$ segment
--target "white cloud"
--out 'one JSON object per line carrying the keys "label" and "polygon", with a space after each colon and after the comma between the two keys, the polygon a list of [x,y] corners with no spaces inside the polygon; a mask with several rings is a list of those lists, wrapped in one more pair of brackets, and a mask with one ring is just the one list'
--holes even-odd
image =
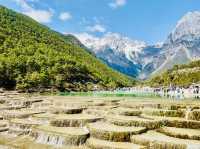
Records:
{"label": "white cloud", "polygon": [[21,6],[22,8],[27,10],[32,9],[28,4],[26,0],[14,0],[17,4]]}
{"label": "white cloud", "polygon": [[96,24],[93,26],[87,26],[86,29],[87,31],[92,32],[99,32],[103,33],[106,32],[106,28],[102,25],[100,24]]}
{"label": "white cloud", "polygon": [[25,14],[29,16],[37,21],[41,23],[47,23],[51,22],[51,19],[53,15],[53,12],[50,10],[46,11],[48,10],[34,10],[33,8],[33,10],[22,12]]}
{"label": "white cloud", "polygon": [[[69,33],[77,37],[80,41],[84,43],[87,42],[89,40],[93,41],[94,40],[99,41],[100,38],[97,37],[92,35],[85,32],[81,33]],[[89,43],[90,42],[88,42],[88,43]]]}
{"label": "white cloud", "polygon": [[65,12],[61,13],[59,17],[62,21],[66,21],[72,18],[72,15],[68,12]]}
{"label": "white cloud", "polygon": [[119,7],[121,7],[125,5],[127,1],[125,0],[113,0],[113,2],[109,3],[109,5],[110,7],[115,9]]}
{"label": "white cloud", "polygon": [[84,32],[85,33],[70,33],[73,35],[78,38],[81,42],[82,43],[87,47],[93,49],[98,47],[94,47],[94,45],[96,45],[100,44],[101,46],[101,38],[95,36]]}
{"label": "white cloud", "polygon": [[[29,4],[27,0],[13,0],[18,4],[20,5],[22,9],[22,13],[24,13],[24,14],[29,16],[37,21],[41,23],[47,23],[51,22],[51,20],[53,16],[53,11],[52,9],[46,10],[36,9],[34,8],[30,5]],[[32,2],[36,2],[36,0],[31,0]],[[30,3],[30,0],[29,1]]]}

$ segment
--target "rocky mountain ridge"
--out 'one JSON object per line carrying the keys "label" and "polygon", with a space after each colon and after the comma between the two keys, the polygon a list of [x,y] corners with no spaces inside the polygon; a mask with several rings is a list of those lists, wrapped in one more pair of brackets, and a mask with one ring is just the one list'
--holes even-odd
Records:
{"label": "rocky mountain ridge", "polygon": [[113,33],[109,33],[100,38],[90,35],[86,33],[82,34],[76,34],[75,36],[91,51],[99,58],[103,60],[107,64],[113,68],[117,70],[130,76],[136,77],[140,79],[144,79],[157,74],[163,71],[171,68],[177,64],[185,64],[200,58],[200,12],[196,11],[192,12],[189,12],[179,20],[175,28],[169,35],[166,40],[163,44],[150,46],[142,41],[133,40],[127,37],[124,37],[119,34]]}

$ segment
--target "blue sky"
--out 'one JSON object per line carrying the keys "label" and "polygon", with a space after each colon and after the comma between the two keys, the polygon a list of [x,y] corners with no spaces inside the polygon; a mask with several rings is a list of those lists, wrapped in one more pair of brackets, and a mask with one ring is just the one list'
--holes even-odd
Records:
{"label": "blue sky", "polygon": [[48,26],[53,29],[62,33],[81,33],[85,32],[97,36],[102,36],[108,32],[117,33],[130,38],[144,41],[149,44],[153,44],[157,42],[161,42],[165,40],[168,34],[172,31],[176,24],[179,19],[185,14],[190,11],[196,11],[200,10],[200,0],[0,0],[0,4],[12,9],[30,16],[35,19],[39,22],[44,24]]}

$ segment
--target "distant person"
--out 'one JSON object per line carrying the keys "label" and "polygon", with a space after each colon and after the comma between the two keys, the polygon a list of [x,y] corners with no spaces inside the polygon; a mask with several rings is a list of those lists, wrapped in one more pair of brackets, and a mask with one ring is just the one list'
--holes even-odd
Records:
{"label": "distant person", "polygon": [[200,91],[199,87],[196,87],[196,98],[199,99],[200,97]]}

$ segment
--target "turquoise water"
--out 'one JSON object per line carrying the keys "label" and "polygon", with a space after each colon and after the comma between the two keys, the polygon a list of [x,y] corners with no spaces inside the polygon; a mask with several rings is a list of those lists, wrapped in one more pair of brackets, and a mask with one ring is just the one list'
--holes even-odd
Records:
{"label": "turquoise water", "polygon": [[105,97],[159,97],[159,96],[152,93],[136,93],[128,92],[124,92],[120,91],[122,92],[60,92],[59,95],[64,96],[90,96]]}

